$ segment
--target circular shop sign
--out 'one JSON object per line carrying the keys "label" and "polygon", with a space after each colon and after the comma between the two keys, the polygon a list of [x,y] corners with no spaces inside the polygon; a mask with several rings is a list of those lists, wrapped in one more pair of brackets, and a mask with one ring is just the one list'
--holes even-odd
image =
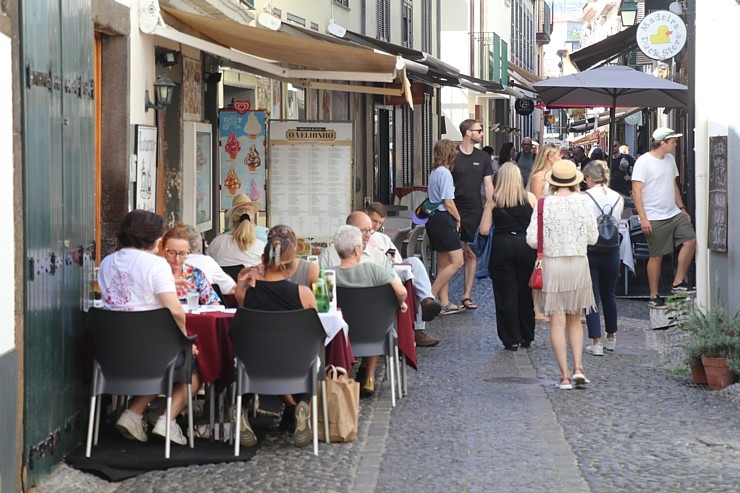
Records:
{"label": "circular shop sign", "polygon": [[669,11],[661,10],[647,15],[639,25],[636,36],[637,43],[641,51],[651,59],[664,60],[671,58],[678,54],[685,45],[687,37],[687,28],[681,17]]}
{"label": "circular shop sign", "polygon": [[530,99],[522,98],[515,101],[515,109],[516,113],[525,116],[530,115],[534,111],[535,105],[534,101]]}

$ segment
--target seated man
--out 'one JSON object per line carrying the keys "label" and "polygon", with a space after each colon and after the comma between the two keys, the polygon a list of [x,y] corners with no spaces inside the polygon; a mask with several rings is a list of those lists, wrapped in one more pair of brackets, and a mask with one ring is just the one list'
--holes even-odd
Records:
{"label": "seated man", "polygon": [[[346,221],[348,225],[352,225],[358,227],[362,233],[362,238],[364,247],[360,262],[372,262],[391,272],[396,278],[400,279],[393,268],[393,263],[385,251],[371,246],[370,241],[375,232],[369,215],[362,211],[355,211],[348,216]],[[412,273],[417,277],[417,270],[424,271],[424,275],[419,272],[418,276],[421,280],[426,279],[428,284],[428,288],[420,287],[416,297],[422,301],[420,310],[422,319],[415,324],[415,341],[418,346],[434,346],[440,342],[436,339],[431,337],[423,330],[425,326],[418,324],[432,319],[439,313],[440,307],[439,302],[430,296],[431,292],[431,285],[423,265],[417,258],[418,264],[415,271],[412,263]],[[328,268],[339,263],[339,257],[334,246],[328,246],[321,254],[319,261],[321,267]],[[416,289],[418,281],[414,279]],[[424,301],[429,297],[430,301]]]}
{"label": "seated man", "polygon": [[417,299],[417,319],[415,323],[415,341],[417,346],[424,347],[436,346],[440,341],[425,332],[425,322],[433,319],[440,313],[441,307],[440,302],[432,296],[431,282],[426,268],[419,258],[413,257],[403,259],[396,249],[390,237],[381,232],[382,227],[387,216],[387,212],[383,204],[379,202],[372,202],[366,206],[365,212],[370,217],[372,226],[375,231],[367,243],[367,247],[376,249],[389,257],[392,263],[410,265],[413,276],[414,291]]}
{"label": "seated man", "polygon": [[[397,297],[401,311],[404,312],[408,309],[405,300],[408,293],[398,277],[394,277],[389,271],[371,262],[361,262],[364,248],[362,234],[358,227],[348,225],[340,227],[334,237],[334,247],[340,259],[340,263],[332,268],[336,270],[336,286],[354,288],[381,286],[387,284],[391,285]],[[363,358],[361,366],[358,370],[356,378],[361,384],[361,395],[366,397],[374,394],[374,378],[377,361],[377,356]]]}

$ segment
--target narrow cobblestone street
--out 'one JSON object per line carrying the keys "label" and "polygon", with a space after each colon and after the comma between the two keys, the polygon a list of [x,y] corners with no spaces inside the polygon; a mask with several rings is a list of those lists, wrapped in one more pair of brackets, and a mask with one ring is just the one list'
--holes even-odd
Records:
{"label": "narrow cobblestone street", "polygon": [[[490,281],[477,282],[473,297],[481,304],[479,310],[438,318],[427,328],[443,341],[437,348],[419,348],[420,371],[409,371],[409,396],[392,409],[387,381],[374,398],[362,401],[358,441],[348,444],[320,444],[320,457],[314,458],[308,449],[294,449],[286,435],[270,435],[253,460],[245,463],[203,466],[149,473],[114,485],[61,465],[37,490],[41,492],[74,491],[157,492],[263,491],[386,492],[406,491],[431,492],[490,492],[737,491],[740,480],[740,384],[715,393],[689,383],[689,376],[669,369],[680,365],[680,356],[675,347],[678,335],[669,331],[650,331],[646,303],[639,301],[619,300],[620,319],[617,350],[600,357],[584,354],[585,369],[592,383],[584,389],[561,391],[554,388],[558,373],[550,347],[548,325],[538,325],[536,340],[531,350],[505,351],[496,337]],[[460,293],[460,276],[454,282],[450,292]]]}

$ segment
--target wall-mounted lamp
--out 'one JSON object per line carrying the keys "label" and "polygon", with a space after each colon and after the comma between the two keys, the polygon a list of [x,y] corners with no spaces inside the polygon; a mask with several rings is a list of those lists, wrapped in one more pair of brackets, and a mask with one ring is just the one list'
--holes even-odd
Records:
{"label": "wall-mounted lamp", "polygon": [[169,79],[166,75],[161,75],[154,84],[155,96],[155,103],[151,102],[148,89],[145,92],[145,110],[147,113],[149,109],[164,110],[171,104],[174,91],[176,86],[174,82]]}
{"label": "wall-mounted lamp", "polygon": [[204,72],[204,79],[206,83],[210,84],[219,83],[222,79],[222,73],[220,72],[211,73],[207,72]]}
{"label": "wall-mounted lamp", "polygon": [[173,50],[162,48],[157,48],[155,51],[156,62],[163,67],[169,67],[177,64],[179,57],[179,52]]}
{"label": "wall-mounted lamp", "polygon": [[621,20],[623,26],[631,26],[635,24],[637,16],[637,3],[633,0],[623,0],[620,8],[619,9],[619,13]]}

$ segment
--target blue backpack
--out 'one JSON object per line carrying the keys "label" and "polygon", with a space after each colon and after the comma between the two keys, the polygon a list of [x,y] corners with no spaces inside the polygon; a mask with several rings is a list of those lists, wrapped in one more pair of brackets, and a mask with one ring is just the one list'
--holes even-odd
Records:
{"label": "blue backpack", "polygon": [[596,244],[588,246],[588,251],[599,253],[607,253],[612,252],[619,248],[621,239],[619,232],[619,221],[611,214],[621,198],[619,196],[613,205],[607,204],[602,208],[596,200],[591,195],[586,193],[597,206],[601,210],[601,214],[596,218],[599,237]]}

